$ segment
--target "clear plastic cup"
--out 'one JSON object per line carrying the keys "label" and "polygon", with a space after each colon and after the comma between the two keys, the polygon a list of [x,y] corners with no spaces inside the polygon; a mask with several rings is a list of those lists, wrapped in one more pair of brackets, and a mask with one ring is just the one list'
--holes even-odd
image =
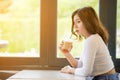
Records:
{"label": "clear plastic cup", "polygon": [[73,43],[73,40],[63,40],[64,43],[62,49],[69,51],[70,51]]}
{"label": "clear plastic cup", "polygon": [[63,41],[62,39],[63,43],[62,49],[66,51],[70,51],[73,43],[72,34],[70,32],[66,32],[63,37]]}

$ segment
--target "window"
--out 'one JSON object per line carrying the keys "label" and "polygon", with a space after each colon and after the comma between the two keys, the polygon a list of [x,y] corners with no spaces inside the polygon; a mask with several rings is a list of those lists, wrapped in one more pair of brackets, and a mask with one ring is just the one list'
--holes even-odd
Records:
{"label": "window", "polygon": [[[35,0],[37,1],[31,0],[1,0],[0,3],[0,27],[0,39],[3,41],[0,41],[1,46],[0,49],[0,69],[32,69],[41,68],[42,65],[46,64],[46,62],[44,56],[45,55],[47,54],[44,49],[45,49],[46,45],[45,42],[40,38],[44,39],[43,36],[39,36],[44,34],[46,33],[42,32],[44,29],[40,27],[43,24],[40,24],[42,18],[39,16],[41,15],[40,13],[42,5],[40,4],[41,2],[41,0]],[[4,44],[8,44],[6,47],[6,45],[4,46],[2,45],[4,42]],[[40,45],[45,45],[41,47],[40,46]],[[43,55],[40,53],[44,53]],[[43,29],[42,31],[40,30]]]}
{"label": "window", "polygon": [[[40,41],[40,9],[40,0],[36,0],[34,3],[34,0],[2,0],[1,2],[0,0],[0,5],[2,4],[0,12],[0,27],[1,25],[0,32],[1,45],[0,52],[0,57],[39,57],[40,55],[39,47]],[[7,45],[8,46],[3,46],[3,45]],[[7,8],[5,7],[8,6]]]}
{"label": "window", "polygon": [[116,58],[120,58],[120,4],[118,4],[120,1],[120,0],[118,0],[117,5],[117,27],[116,32],[117,30],[116,37]]}
{"label": "window", "polygon": [[[63,0],[35,0],[37,1],[32,0],[12,0],[13,2],[20,3],[15,6],[20,6],[19,8],[15,7],[12,7],[12,5],[9,6],[9,8],[5,8],[2,11],[0,7],[0,13],[4,13],[5,14],[0,14],[0,26],[6,26],[4,30],[3,27],[0,27],[0,38],[1,40],[5,40],[5,43],[7,43],[6,40],[8,40],[8,45],[3,48],[0,48],[0,64],[0,69],[46,69],[59,69],[64,66],[69,64],[68,63],[68,62],[60,52],[58,48],[58,46],[63,38],[64,35],[70,33],[71,25],[71,13],[76,9],[85,6],[93,6],[103,22],[104,25],[109,29],[110,35],[110,43],[109,45],[110,51],[113,57],[115,56],[115,47],[114,45],[115,29],[113,28],[115,23],[115,12],[115,1],[117,0],[82,0],[78,0],[74,1],[70,0],[69,1]],[[9,56],[2,54],[1,53],[8,53],[8,51],[11,52],[16,52],[14,53],[22,52],[22,54],[27,53],[37,53],[37,54],[33,56],[33,54],[30,55],[18,56],[12,54],[12,56],[9,55]],[[77,46],[79,45],[81,51],[82,46],[82,42],[76,41],[73,43]],[[72,54],[73,56],[77,58],[77,56],[78,58],[80,53],[75,52],[76,50],[72,51],[76,53],[77,54]],[[118,68],[120,66],[118,61],[114,58],[115,64]],[[13,41],[13,46],[11,45],[10,41]],[[24,43],[20,43],[22,42],[20,41],[27,41]],[[18,22],[18,24],[14,24],[14,22]],[[13,38],[15,35],[17,38],[18,39]],[[7,36],[9,35],[13,37],[12,38]],[[18,19],[14,20],[16,16]],[[25,32],[26,33],[21,33],[21,31]],[[18,47],[23,45],[24,44],[24,46],[22,47]],[[12,48],[11,49],[8,47],[12,46]],[[32,5],[34,6],[31,10]],[[9,21],[11,22],[7,23],[5,23]],[[20,35],[16,36],[18,33]],[[29,44],[26,47],[25,45]],[[27,28],[28,30],[24,29]],[[10,24],[9,25],[9,26],[6,25]],[[1,3],[0,6],[1,8]],[[12,14],[14,15],[9,15]],[[24,14],[26,15],[21,15]]]}
{"label": "window", "polygon": [[[33,54],[25,56],[21,55],[15,56],[17,55],[12,54],[12,56],[8,55],[9,56],[0,55],[0,62],[1,60],[0,67],[2,69],[40,69],[47,68],[58,69],[61,67],[62,67],[68,63],[61,53],[59,53],[58,46],[64,34],[61,33],[65,33],[70,31],[69,30],[71,25],[71,13],[76,9],[86,5],[89,6],[94,6],[96,11],[98,12],[98,4],[99,2],[95,0],[91,0],[91,1],[86,0],[82,2],[78,0],[75,3],[75,1],[55,0],[50,1],[46,0],[36,0],[38,1],[30,0],[13,0],[11,1],[15,2],[13,7],[13,2],[12,5],[10,7],[10,12],[8,12],[8,14],[12,14],[12,16],[7,16],[13,18],[8,18],[10,22],[9,21],[9,26],[11,26],[11,29],[7,26],[7,29],[1,30],[2,35],[2,39],[9,40],[9,39],[14,42],[10,46],[10,42],[8,41],[9,42],[8,46],[4,48],[1,52],[3,51],[8,53],[8,51],[15,52],[15,54],[19,52],[23,54],[27,52],[27,53],[31,52],[32,53],[37,52],[37,55],[33,56]],[[79,53],[78,53],[73,56],[78,57],[79,55]],[[65,27],[67,27],[64,29],[60,28],[60,26]],[[21,43],[21,41],[26,41],[25,43]],[[62,8],[61,4],[65,4]],[[5,37],[9,35],[13,37]],[[14,36],[16,36],[16,40],[15,38],[13,39]],[[67,11],[65,13],[65,10],[69,10]],[[3,25],[7,25],[8,24],[5,24]],[[9,47],[11,46],[11,49]],[[18,6],[20,7],[15,7]],[[21,15],[24,14],[26,15]],[[18,23],[13,23],[16,22]],[[10,32],[9,29],[11,30]],[[16,2],[16,6],[15,4]],[[32,6],[32,10],[31,8]]]}
{"label": "window", "polygon": [[[100,3],[96,0],[82,0],[84,1],[78,0],[74,1],[70,0],[72,1],[62,0],[58,0],[57,13],[57,44],[58,46],[63,39],[64,38],[65,38],[71,35],[71,24],[72,26],[71,22],[72,24],[71,16],[73,11],[79,8],[81,8],[85,6],[90,6],[94,7],[94,8],[96,11],[98,15],[99,11],[99,4],[97,3]],[[74,40],[73,45],[74,46],[71,52],[74,57],[79,57],[82,50],[83,45],[83,41],[75,41]],[[61,54],[58,48],[57,51],[57,57],[60,58],[64,58],[64,54],[63,56],[62,53]]]}

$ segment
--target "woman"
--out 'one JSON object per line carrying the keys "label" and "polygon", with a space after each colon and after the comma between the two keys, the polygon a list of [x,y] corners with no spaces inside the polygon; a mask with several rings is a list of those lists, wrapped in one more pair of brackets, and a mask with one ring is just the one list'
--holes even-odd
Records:
{"label": "woman", "polygon": [[[79,59],[79,60],[74,59],[70,53],[70,50],[64,50],[63,46],[64,44],[64,42],[61,43],[59,47],[62,52],[65,56],[67,60],[68,60],[72,67],[65,66],[65,67],[61,69],[61,72],[70,73],[81,76],[93,76],[93,80],[118,80],[118,72],[117,74],[114,68],[114,65],[110,55],[109,51],[107,47],[108,39],[108,33],[104,26],[102,24],[100,20],[97,16],[95,10],[91,7],[83,7],[85,8],[77,9],[77,10],[73,12],[72,17],[72,34],[74,34],[77,38],[82,39],[83,37],[85,38],[84,49]],[[72,45],[71,48],[72,50]]]}

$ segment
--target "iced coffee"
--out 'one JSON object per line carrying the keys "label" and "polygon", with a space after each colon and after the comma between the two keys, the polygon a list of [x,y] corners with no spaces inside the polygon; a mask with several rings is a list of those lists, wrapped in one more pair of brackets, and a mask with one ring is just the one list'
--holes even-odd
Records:
{"label": "iced coffee", "polygon": [[70,50],[72,46],[73,41],[71,40],[64,40],[63,43],[63,47],[61,47],[65,50],[70,51]]}

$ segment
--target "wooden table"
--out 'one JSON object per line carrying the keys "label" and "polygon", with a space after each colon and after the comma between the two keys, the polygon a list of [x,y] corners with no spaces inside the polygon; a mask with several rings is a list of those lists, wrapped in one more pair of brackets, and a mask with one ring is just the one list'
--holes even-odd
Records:
{"label": "wooden table", "polygon": [[12,76],[7,79],[8,80],[92,80],[89,78],[83,77],[72,75],[74,74],[70,74],[62,73],[58,70],[23,70],[19,72]]}

